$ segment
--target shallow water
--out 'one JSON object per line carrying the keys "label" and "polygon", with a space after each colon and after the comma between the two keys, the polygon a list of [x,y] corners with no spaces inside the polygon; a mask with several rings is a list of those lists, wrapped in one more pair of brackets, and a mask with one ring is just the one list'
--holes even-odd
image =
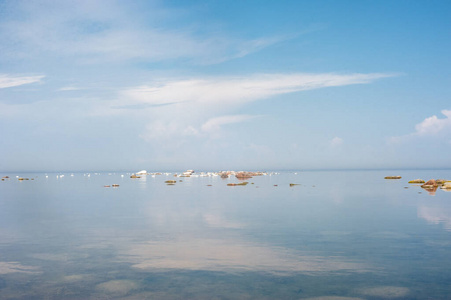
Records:
{"label": "shallow water", "polygon": [[[451,193],[439,189],[433,194],[406,182],[412,179],[451,178],[451,170],[401,171],[334,171],[288,172],[251,178],[247,186],[226,186],[238,180],[215,177],[177,177],[162,175],[131,179],[127,173],[72,173],[0,174],[12,177],[0,183],[0,299],[342,299],[449,299],[451,292]],[[386,175],[402,175],[401,180],[384,180]],[[163,181],[177,179],[176,185],[168,186]],[[34,180],[18,181],[16,176],[27,177]],[[119,183],[118,189],[103,186]]]}

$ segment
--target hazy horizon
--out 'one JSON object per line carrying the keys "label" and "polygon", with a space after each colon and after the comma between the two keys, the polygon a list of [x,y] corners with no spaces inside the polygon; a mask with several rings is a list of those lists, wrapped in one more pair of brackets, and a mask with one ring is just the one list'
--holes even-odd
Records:
{"label": "hazy horizon", "polygon": [[[442,171],[451,170],[451,168],[391,168],[367,169],[363,168],[347,169],[344,168],[340,169],[272,169],[254,169],[232,168],[226,168],[224,169],[195,169],[195,174],[199,174],[202,172],[210,172],[233,171],[237,172],[240,171],[263,172],[269,173],[280,172],[287,172],[285,173],[295,172],[354,172],[352,171],[361,172],[369,171],[367,172],[388,171],[386,172],[395,171]],[[149,173],[179,173],[192,169],[187,168],[183,169],[151,169],[147,168],[147,169],[109,170],[108,169],[102,170],[4,170],[6,171],[0,170],[0,174],[17,173],[34,173],[43,174],[50,173],[48,174],[57,173],[102,173],[136,173],[142,170],[145,170]],[[386,174],[389,175],[399,175],[397,174]]]}

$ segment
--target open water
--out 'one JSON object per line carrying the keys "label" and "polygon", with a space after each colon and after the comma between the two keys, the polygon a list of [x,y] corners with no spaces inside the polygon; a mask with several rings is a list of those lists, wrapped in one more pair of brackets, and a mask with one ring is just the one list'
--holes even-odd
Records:
{"label": "open water", "polygon": [[[310,171],[288,172],[251,178],[247,186],[226,186],[232,182],[239,182],[235,178],[205,177],[176,178],[171,175],[146,176],[140,179],[131,179],[127,173],[73,173],[16,173],[0,174],[12,177],[0,182],[0,299],[338,299],[451,299],[451,193],[439,189],[434,194],[406,182],[413,179],[451,179],[451,170],[400,171]],[[401,180],[384,180],[386,175],[402,175]],[[178,182],[170,187],[164,180],[174,180]],[[16,176],[31,178],[20,182]],[[103,186],[119,184],[117,188]]]}

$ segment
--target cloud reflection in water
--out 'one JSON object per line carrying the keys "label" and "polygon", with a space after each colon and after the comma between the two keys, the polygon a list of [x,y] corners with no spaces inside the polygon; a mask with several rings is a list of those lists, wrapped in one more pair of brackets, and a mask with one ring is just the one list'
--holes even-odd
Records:
{"label": "cloud reflection in water", "polygon": [[321,272],[342,271],[363,272],[368,271],[368,266],[338,257],[327,257],[303,254],[281,247],[268,247],[249,242],[241,242],[236,240],[208,239],[199,238],[197,239],[185,239],[157,242],[149,242],[135,245],[123,251],[122,259],[133,264],[133,267],[146,270],[175,269],[220,271],[261,271],[273,273],[310,272]]}

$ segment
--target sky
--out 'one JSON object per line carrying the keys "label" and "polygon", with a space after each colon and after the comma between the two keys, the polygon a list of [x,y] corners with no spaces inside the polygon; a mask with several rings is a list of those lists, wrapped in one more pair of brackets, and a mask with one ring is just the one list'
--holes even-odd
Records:
{"label": "sky", "polygon": [[145,170],[152,171],[179,170],[254,170],[451,168],[451,2],[446,0],[404,1],[346,1],[268,1],[264,0],[234,1],[209,0],[197,1],[82,1],[0,1],[0,171],[86,171]]}

